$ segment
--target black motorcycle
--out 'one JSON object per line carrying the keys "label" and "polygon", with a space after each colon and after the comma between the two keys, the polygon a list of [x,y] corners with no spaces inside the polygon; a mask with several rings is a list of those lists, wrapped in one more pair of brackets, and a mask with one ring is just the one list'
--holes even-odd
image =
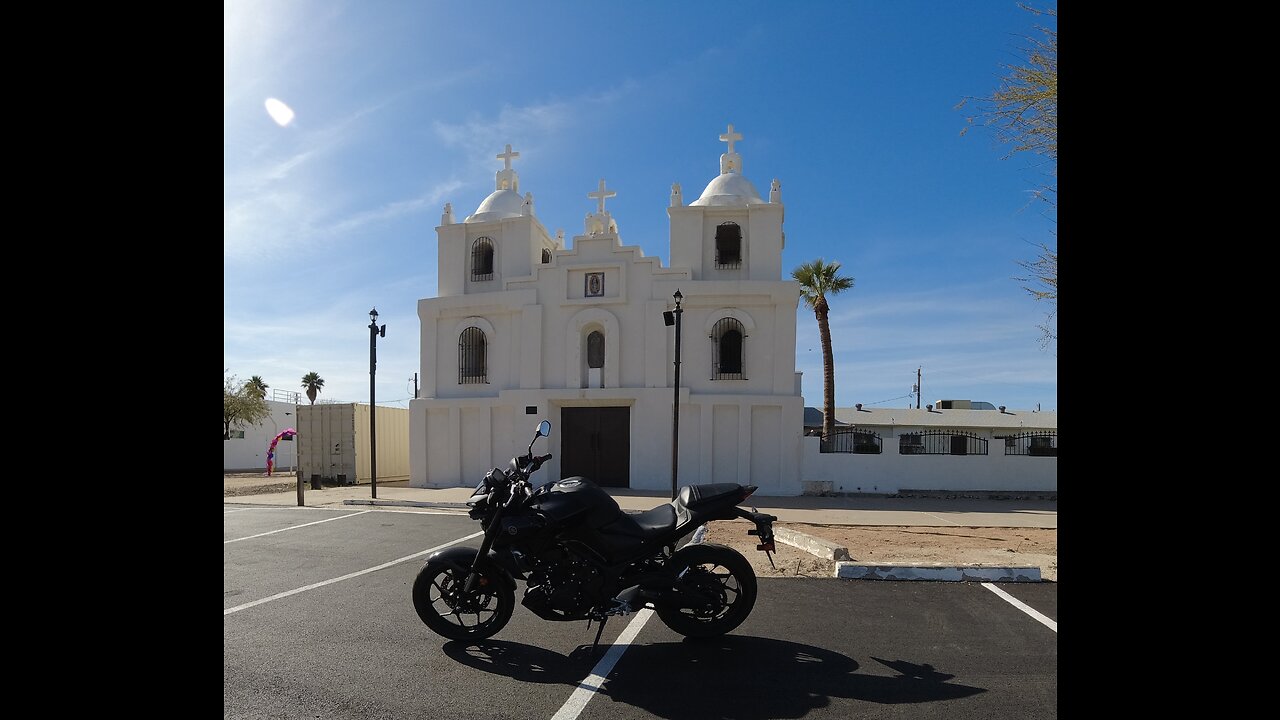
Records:
{"label": "black motorcycle", "polygon": [[541,421],[525,455],[512,458],[507,471],[494,467],[477,486],[468,503],[470,517],[481,521],[485,536],[480,548],[456,547],[431,554],[414,582],[413,601],[418,615],[432,631],[453,640],[481,640],[501,631],[513,615],[517,577],[527,583],[521,604],[543,619],[554,621],[588,620],[599,623],[596,644],[608,618],[652,607],[669,628],[687,637],[710,637],[725,634],[740,625],[752,611],[758,589],[752,565],[737,551],[721,544],[688,543],[676,549],[682,539],[713,520],[750,519],[756,528],[747,532],[760,538],[757,549],[765,551],[772,564],[774,516],[736,507],[750,496],[758,487],[724,483],[683,486],[675,500],[640,514],[627,514],[610,495],[587,479],[573,476],[532,489],[529,479],[552,455],[533,456],[533,442],[550,434],[551,422]]}

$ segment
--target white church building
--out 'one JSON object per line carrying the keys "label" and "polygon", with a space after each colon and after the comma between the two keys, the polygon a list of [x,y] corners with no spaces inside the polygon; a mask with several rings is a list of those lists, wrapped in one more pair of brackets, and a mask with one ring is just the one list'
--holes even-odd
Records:
{"label": "white church building", "polygon": [[670,188],[670,268],[623,241],[605,200],[616,195],[601,179],[583,230],[567,248],[561,233],[553,237],[535,214],[532,192],[522,193],[510,144],[502,154],[494,191],[459,222],[448,203],[437,231],[439,296],[419,300],[422,391],[410,404],[410,484],[417,487],[470,486],[526,448],[540,419],[553,422],[553,435],[534,449],[555,455],[540,474],[543,480],[582,475],[604,486],[666,491],[671,488],[676,334],[663,315],[681,305],[678,485],[732,481],[759,486],[761,495],[800,495],[803,404],[795,359],[798,283],[783,277],[784,214],[779,181],[773,180],[766,200],[746,176],[735,143],[743,138],[729,124],[718,172],[694,201],[686,203],[678,183]]}

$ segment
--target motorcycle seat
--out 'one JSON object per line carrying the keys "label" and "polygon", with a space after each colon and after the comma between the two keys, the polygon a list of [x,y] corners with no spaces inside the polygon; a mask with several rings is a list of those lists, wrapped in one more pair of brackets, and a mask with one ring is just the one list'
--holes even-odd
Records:
{"label": "motorcycle seat", "polygon": [[642,534],[646,537],[666,532],[674,528],[676,524],[676,513],[674,508],[671,504],[667,503],[645,512],[628,516],[639,528]]}
{"label": "motorcycle seat", "polygon": [[712,484],[688,485],[681,487],[677,497],[678,502],[691,509],[695,509],[699,507],[722,499],[729,496],[741,494],[744,487],[736,483],[714,483]]}
{"label": "motorcycle seat", "polygon": [[601,536],[608,550],[613,554],[630,552],[638,545],[666,535],[677,526],[677,514],[673,504],[669,503],[638,514],[620,513],[614,521],[600,529]]}

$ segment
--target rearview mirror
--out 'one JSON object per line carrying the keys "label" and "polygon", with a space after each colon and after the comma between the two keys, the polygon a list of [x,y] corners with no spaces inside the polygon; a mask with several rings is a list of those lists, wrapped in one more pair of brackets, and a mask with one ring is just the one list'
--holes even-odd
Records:
{"label": "rearview mirror", "polygon": [[551,430],[551,424],[548,420],[544,420],[539,423],[536,432],[536,436],[549,437]]}

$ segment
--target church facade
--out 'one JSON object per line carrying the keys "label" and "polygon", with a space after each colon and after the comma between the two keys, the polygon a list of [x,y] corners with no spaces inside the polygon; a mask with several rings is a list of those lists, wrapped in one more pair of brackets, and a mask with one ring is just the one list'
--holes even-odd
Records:
{"label": "church facade", "polygon": [[676,333],[663,314],[679,310],[680,340],[678,485],[724,482],[758,485],[760,495],[799,495],[804,404],[794,363],[799,284],[782,278],[783,208],[779,181],[773,180],[766,200],[743,174],[743,161],[733,145],[743,137],[730,127],[719,138],[729,146],[720,157],[720,170],[697,199],[686,204],[679,183],[672,186],[670,200],[670,267],[622,242],[617,222],[605,207],[611,192],[603,179],[588,197],[596,202],[570,247],[550,233],[534,213],[533,193],[521,193],[510,144],[498,157],[505,165],[496,175],[495,190],[459,223],[447,204],[437,231],[439,296],[418,300],[422,386],[420,397],[410,402],[410,484],[419,487],[470,486],[526,448],[540,419],[552,421],[553,435],[541,445],[554,455],[540,473],[540,482],[580,475],[602,485],[669,492],[672,479]]}

